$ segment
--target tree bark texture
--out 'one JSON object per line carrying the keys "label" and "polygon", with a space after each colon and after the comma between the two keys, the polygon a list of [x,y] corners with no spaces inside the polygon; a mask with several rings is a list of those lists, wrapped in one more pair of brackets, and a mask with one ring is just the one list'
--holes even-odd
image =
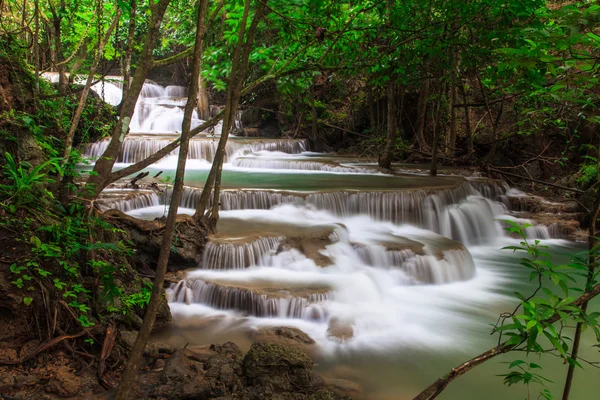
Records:
{"label": "tree bark texture", "polygon": [[151,298],[146,310],[143,322],[130,355],[123,377],[117,389],[116,400],[127,400],[136,380],[137,371],[141,362],[144,350],[156,318],[164,291],[163,286],[173,239],[177,214],[183,188],[186,161],[189,148],[191,121],[194,109],[203,47],[203,40],[206,32],[204,22],[206,15],[208,0],[200,0],[198,7],[197,27],[192,72],[192,83],[184,113],[182,128],[181,141],[174,185],[160,250]]}
{"label": "tree bark texture", "polygon": [[88,75],[85,85],[80,97],[78,106],[71,122],[71,125],[65,141],[65,147],[63,155],[63,166],[68,161],[71,151],[74,137],[89,94],[96,70],[102,58],[104,48],[108,42],[113,31],[116,27],[121,15],[121,9],[117,8],[115,15],[108,29],[105,33],[104,37],[100,38],[99,45]]}
{"label": "tree bark texture", "polygon": [[122,101],[119,121],[113,130],[109,144],[103,154],[96,162],[94,166],[94,173],[88,179],[83,196],[84,197],[91,200],[95,199],[98,195],[107,185],[111,183],[111,172],[121,150],[121,146],[125,138],[128,133],[131,120],[138,97],[145,82],[147,76],[153,65],[152,53],[158,36],[163,17],[171,0],[160,0],[156,3],[151,3],[151,11],[148,23],[148,28],[142,52],[140,56],[140,62],[134,76],[126,97]]}
{"label": "tree bark texture", "polygon": [[393,80],[390,78],[386,85],[387,101],[387,118],[386,137],[386,141],[383,153],[379,160],[379,167],[385,169],[390,169],[397,135],[397,118],[396,95],[396,88]]}

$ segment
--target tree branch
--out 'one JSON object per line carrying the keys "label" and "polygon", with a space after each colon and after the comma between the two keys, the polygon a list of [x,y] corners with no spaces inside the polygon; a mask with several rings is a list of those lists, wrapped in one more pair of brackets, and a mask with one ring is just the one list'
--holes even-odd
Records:
{"label": "tree branch", "polygon": [[[117,171],[112,172],[109,179],[111,183],[141,170],[156,162],[169,154],[177,148],[180,144],[181,140],[178,138],[147,158],[139,162]],[[222,119],[223,113],[222,110],[219,114],[190,131],[190,138],[209,128],[214,127]]]}
{"label": "tree branch", "polygon": [[[414,400],[430,400],[434,399],[454,380],[479,365],[497,356],[514,350],[519,345],[508,345],[504,342],[493,348],[484,352],[452,369],[449,373],[437,380],[419,394],[412,399]],[[584,304],[600,294],[600,284],[597,284],[589,291],[583,294],[571,304],[578,307]],[[556,312],[552,317],[544,321],[547,325],[555,323],[561,318]]]}

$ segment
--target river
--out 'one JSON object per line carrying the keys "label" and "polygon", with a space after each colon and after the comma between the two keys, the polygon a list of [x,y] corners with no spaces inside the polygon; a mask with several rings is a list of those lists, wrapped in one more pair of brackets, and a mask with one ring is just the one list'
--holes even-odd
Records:
{"label": "river", "polygon": [[[498,339],[489,333],[499,314],[515,308],[514,292],[531,293],[533,286],[528,280],[529,271],[518,265],[518,255],[500,248],[519,243],[503,231],[502,218],[528,222],[507,207],[506,195],[521,196],[501,182],[453,175],[432,178],[407,170],[395,176],[379,173],[370,160],[311,152],[306,139],[230,138],[223,176],[220,221],[197,269],[188,271],[184,280],[168,289],[174,325],[157,337],[174,345],[219,343],[231,340],[247,350],[257,331],[266,327],[289,326],[302,330],[316,342],[318,370],[328,376],[350,380],[361,385],[366,399],[409,399],[449,369],[494,345]],[[149,82],[138,101],[131,131],[115,168],[120,168],[154,153],[174,138],[181,122],[185,88],[160,86]],[[510,355],[492,360],[453,383],[440,399],[488,399],[527,398],[527,389],[522,386],[506,387],[497,375],[508,372],[505,362],[524,355]],[[191,213],[213,159],[220,127],[192,141],[180,213]],[[156,181],[166,194],[144,191],[126,200],[111,198],[103,207],[120,209],[138,218],[153,219],[167,212],[168,184]],[[530,238],[537,238],[552,248],[554,262],[565,261],[583,247],[562,239],[553,228],[539,225],[526,230]],[[577,371],[572,400],[585,400],[598,398],[590,382],[600,377],[597,369]],[[548,356],[537,362],[544,367],[542,374],[555,382],[547,385],[559,397],[566,369],[559,359]],[[176,152],[146,170],[173,178]],[[106,141],[89,145],[84,152],[92,161],[106,148]],[[587,331],[583,343],[584,357],[598,356],[591,348],[593,337]],[[536,398],[540,387],[531,386],[531,398]],[[117,91],[105,88],[115,98]],[[195,126],[202,122],[194,117]]]}

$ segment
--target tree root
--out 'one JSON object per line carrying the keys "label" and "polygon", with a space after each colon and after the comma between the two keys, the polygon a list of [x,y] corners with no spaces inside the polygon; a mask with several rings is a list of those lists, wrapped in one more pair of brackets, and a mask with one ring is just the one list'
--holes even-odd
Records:
{"label": "tree root", "polygon": [[65,340],[77,338],[88,334],[88,330],[84,330],[78,333],[69,335],[65,334],[50,340],[42,344],[35,350],[29,354],[17,360],[0,360],[0,365],[18,365],[23,363],[50,348]]}

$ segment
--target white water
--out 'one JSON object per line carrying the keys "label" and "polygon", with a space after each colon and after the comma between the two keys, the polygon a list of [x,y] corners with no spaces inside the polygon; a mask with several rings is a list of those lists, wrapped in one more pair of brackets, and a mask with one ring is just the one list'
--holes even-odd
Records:
{"label": "white water", "polygon": [[[427,357],[451,354],[473,355],[473,349],[485,344],[489,325],[511,302],[508,287],[516,286],[515,272],[497,259],[502,246],[519,243],[505,234],[501,220],[506,219],[529,224],[509,210],[505,195],[523,196],[501,184],[473,181],[440,185],[437,180],[425,181],[421,187],[387,188],[385,179],[375,190],[365,183],[382,177],[363,163],[359,166],[342,159],[308,152],[307,141],[288,139],[232,140],[227,144],[225,172],[261,176],[260,187],[244,181],[236,181],[221,193],[220,236],[210,238],[197,269],[187,273],[186,278],[168,289],[175,336],[186,333],[188,341],[222,340],[233,332],[245,335],[266,326],[293,326],[313,337],[326,360],[363,355],[385,358],[391,354],[419,354]],[[136,163],[167,145],[173,138],[154,134],[180,131],[185,88],[146,84],[138,102],[132,128],[149,135],[135,135],[125,140],[119,164]],[[139,218],[151,219],[165,215],[170,192],[145,193],[127,199],[109,200],[102,207],[116,208]],[[211,168],[217,141],[204,138],[191,143],[188,165],[189,175]],[[526,229],[528,236],[563,245],[556,227],[535,226]],[[180,214],[192,214],[200,191],[188,187],[182,195]],[[328,332],[333,320],[351,328],[352,337],[345,341],[334,337]],[[172,170],[176,159],[176,151],[153,166],[154,170]],[[93,159],[101,155],[108,143],[102,142],[91,145],[85,154]],[[307,189],[324,176],[331,182],[331,188],[315,190]],[[280,189],[281,182],[298,182],[293,190]],[[406,365],[419,363],[411,360]]]}

